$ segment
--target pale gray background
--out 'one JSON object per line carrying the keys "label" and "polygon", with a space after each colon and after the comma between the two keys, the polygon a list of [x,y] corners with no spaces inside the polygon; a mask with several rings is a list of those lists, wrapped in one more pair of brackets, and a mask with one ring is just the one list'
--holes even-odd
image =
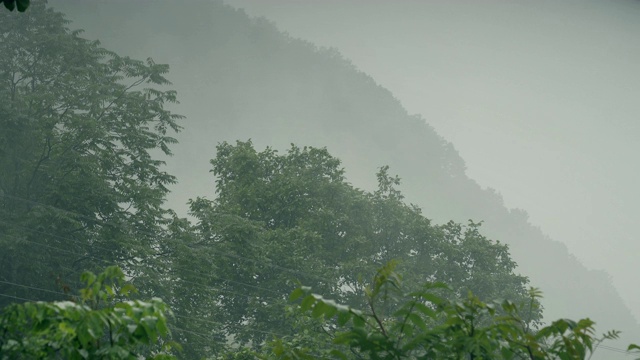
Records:
{"label": "pale gray background", "polygon": [[640,300],[638,223],[640,198],[639,178],[640,90],[640,2],[628,0],[604,1],[587,0],[433,1],[227,0],[228,4],[242,8],[250,15],[267,17],[292,36],[302,38],[322,46],[335,47],[359,68],[393,93],[411,113],[421,113],[438,132],[453,143],[467,163],[469,176],[483,186],[494,188],[502,194],[508,207],[525,209],[530,215],[530,221],[555,239],[563,242],[587,267],[609,271],[616,287],[636,316],[640,319]]}

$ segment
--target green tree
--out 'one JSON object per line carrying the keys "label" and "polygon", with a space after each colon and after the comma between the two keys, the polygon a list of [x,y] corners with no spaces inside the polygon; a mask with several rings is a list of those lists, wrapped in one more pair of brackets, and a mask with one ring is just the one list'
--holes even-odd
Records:
{"label": "green tree", "polygon": [[24,16],[13,16],[7,12],[0,12],[0,124],[0,272],[0,308],[17,298],[52,300],[59,298],[55,291],[75,287],[78,273],[114,264],[119,264],[141,291],[148,292],[159,278],[148,269],[162,269],[162,228],[168,213],[162,206],[168,185],[176,180],[160,168],[164,164],[155,156],[170,153],[169,146],[176,141],[168,135],[179,130],[178,120],[182,118],[165,109],[165,104],[176,102],[176,92],[162,89],[170,83],[164,78],[169,66],[157,64],[150,59],[144,62],[120,56],[102,48],[98,42],[82,39],[79,31],[69,30],[64,15],[46,7],[46,0],[32,4]]}
{"label": "green tree", "polygon": [[[222,142],[212,163],[217,195],[215,199],[199,198],[191,202],[191,212],[197,221],[193,227],[178,220],[171,235],[185,239],[175,243],[175,276],[182,281],[176,284],[176,294],[186,290],[187,284],[198,284],[198,293],[170,304],[175,309],[182,309],[191,319],[189,330],[208,336],[208,344],[201,338],[203,349],[218,341],[223,348],[225,340],[231,338],[237,343],[258,345],[268,338],[292,334],[292,317],[282,310],[287,304],[287,295],[300,281],[341,302],[356,307],[365,306],[362,295],[366,289],[362,279],[375,275],[376,269],[391,259],[401,259],[401,269],[411,273],[405,285],[416,290],[427,280],[449,281],[457,291],[446,295],[452,298],[464,298],[469,290],[476,291],[484,298],[504,298],[523,302],[527,297],[526,278],[513,273],[515,266],[505,245],[493,242],[480,235],[477,224],[462,226],[457,224],[433,225],[416,207],[407,205],[398,189],[399,179],[388,176],[386,167],[378,173],[379,189],[372,193],[353,188],[345,179],[339,160],[331,156],[326,149],[292,147],[283,155],[270,148],[258,153],[250,142],[239,142],[234,145]],[[301,333],[315,325],[294,317],[294,322]],[[539,319],[540,311],[536,307],[529,320]]]}
{"label": "green tree", "polygon": [[0,311],[0,359],[139,359],[143,356],[148,359],[176,359],[168,351],[177,344],[164,340],[169,334],[166,315],[172,314],[166,305],[158,298],[154,298],[150,301],[130,300],[123,300],[134,288],[125,282],[123,272],[118,267],[110,267],[97,276],[87,271],[81,276],[85,286],[74,301],[40,302],[29,302],[11,305]]}
{"label": "green tree", "polygon": [[[325,334],[319,334],[326,342],[313,348],[297,345],[300,335],[273,341],[264,350],[260,357],[274,359],[312,359],[318,357],[318,351],[325,358],[390,360],[402,359],[585,359],[590,357],[602,341],[617,338],[618,332],[610,332],[597,339],[594,335],[594,322],[588,319],[577,321],[561,319],[539,328],[533,328],[526,319],[532,307],[536,306],[540,293],[534,289],[529,290],[530,300],[528,304],[518,305],[508,300],[486,303],[470,293],[465,299],[451,301],[441,296],[441,290],[450,288],[442,283],[426,283],[419,291],[405,292],[402,285],[402,278],[394,271],[395,263],[391,262],[379,270],[365,293],[368,310],[358,310],[312,293],[310,288],[300,287],[291,294],[291,300],[301,299],[299,309],[310,314],[312,318],[324,319]],[[381,305],[392,300],[396,305],[391,311],[384,312]],[[630,350],[638,347],[631,345]]]}

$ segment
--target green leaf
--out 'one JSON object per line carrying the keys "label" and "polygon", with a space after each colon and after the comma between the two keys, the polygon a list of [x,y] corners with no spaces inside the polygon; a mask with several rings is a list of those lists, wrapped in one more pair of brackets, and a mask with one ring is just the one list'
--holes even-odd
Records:
{"label": "green leaf", "polygon": [[326,307],[324,310],[324,315],[326,319],[329,319],[336,315],[339,311],[338,308],[329,303],[325,303]]}
{"label": "green leaf", "polygon": [[444,301],[445,300],[435,294],[423,292],[418,295],[423,299],[437,305],[442,304]]}
{"label": "green leaf", "polygon": [[89,359],[89,352],[85,349],[77,349],[78,353],[80,354],[83,359]]}
{"label": "green leaf", "polygon": [[313,308],[311,315],[314,318],[318,318],[324,314],[327,307],[327,305],[320,301],[318,301]]}
{"label": "green leaf", "polygon": [[437,315],[436,311],[421,303],[415,303],[414,308],[415,306],[416,311],[418,311],[424,315],[434,319],[438,316]]}
{"label": "green leaf", "polygon": [[302,312],[309,310],[314,303],[316,302],[316,298],[312,294],[307,296],[301,301],[300,308]]}
{"label": "green leaf", "polygon": [[414,313],[412,313],[407,316],[410,321],[417,327],[423,331],[425,331],[427,330],[427,326],[423,319],[418,315]]}
{"label": "green leaf", "polygon": [[351,318],[352,314],[349,312],[339,312],[338,315],[337,322],[339,326],[344,326]]}
{"label": "green leaf", "polygon": [[301,288],[297,288],[290,294],[289,299],[289,301],[294,301],[298,299],[305,294],[305,291]]}
{"label": "green leaf", "polygon": [[16,3],[15,5],[15,0],[4,0],[4,5],[8,10],[12,11],[15,9]]}
{"label": "green leaf", "polygon": [[28,8],[30,4],[30,0],[16,0],[17,8],[19,12],[24,12]]}
{"label": "green leaf", "polygon": [[361,316],[354,316],[353,319],[353,323],[356,328],[361,328],[365,326],[366,322]]}

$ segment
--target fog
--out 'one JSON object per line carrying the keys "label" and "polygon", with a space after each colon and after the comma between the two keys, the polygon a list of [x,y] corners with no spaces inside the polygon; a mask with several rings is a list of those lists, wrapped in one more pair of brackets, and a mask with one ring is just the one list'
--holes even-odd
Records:
{"label": "fog", "polygon": [[127,7],[124,3],[53,0],[49,4],[70,16],[71,28],[85,28],[85,38],[99,39],[106,48],[137,58],[149,57],[172,68],[167,75],[181,102],[171,109],[186,116],[172,159],[167,157],[167,170],[178,177],[167,204],[185,217],[188,199],[199,196],[216,197],[209,164],[218,142],[252,139],[257,148],[285,149],[292,143],[324,147],[343,161],[349,182],[368,191],[376,187],[375,170],[384,164],[400,176],[407,201],[422,206],[425,216],[437,222],[481,220],[488,236],[509,245],[519,271],[545,292],[545,317],[593,317],[601,326],[598,330],[620,329],[631,336],[612,346],[620,349],[640,335],[640,289],[637,278],[640,249],[634,220],[640,218],[639,145],[640,75],[636,68],[640,55],[640,2],[622,0],[599,2],[594,0],[536,1],[397,1],[226,0],[235,12],[215,0],[214,14],[191,12],[189,6],[167,2],[143,2]]}
{"label": "fog", "polygon": [[587,267],[606,270],[635,316],[640,319],[640,287],[636,286],[640,267],[637,262],[640,246],[635,229],[640,213],[639,154],[640,74],[637,70],[640,46],[636,39],[640,29],[640,5],[633,1],[481,1],[429,1],[375,2],[262,1],[233,0],[228,3],[246,10],[249,15],[267,17],[284,31],[322,46],[335,47],[359,68],[391,91],[410,112],[420,114],[446,139],[452,142],[466,162],[468,175],[484,187],[493,188],[502,195],[507,207],[524,209],[530,216],[530,221],[553,239],[563,242]]}

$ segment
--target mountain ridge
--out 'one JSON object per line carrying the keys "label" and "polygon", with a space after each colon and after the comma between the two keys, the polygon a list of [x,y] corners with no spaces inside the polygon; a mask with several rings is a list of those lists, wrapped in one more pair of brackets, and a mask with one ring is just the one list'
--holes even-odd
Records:
{"label": "mountain ridge", "polygon": [[[526,212],[506,208],[498,193],[480,186],[466,175],[464,162],[455,149],[418,115],[410,115],[390,92],[333,49],[320,49],[308,42],[291,38],[280,31],[270,21],[249,18],[245,13],[218,2],[198,3],[201,11],[186,11],[178,4],[158,3],[154,8],[130,5],[126,14],[111,5],[59,0],[50,4],[69,14],[73,27],[86,28],[88,36],[100,38],[106,46],[136,57],[152,56],[157,62],[171,64],[170,77],[182,103],[176,110],[188,117],[173,159],[169,159],[169,170],[178,176],[179,185],[170,199],[172,205],[181,203],[184,211],[186,198],[205,194],[213,197],[213,180],[208,172],[215,145],[219,141],[252,138],[257,147],[271,146],[282,149],[292,142],[302,145],[326,146],[332,154],[343,160],[349,180],[358,187],[370,188],[375,184],[375,169],[386,164],[403,179],[401,187],[407,198],[421,206],[425,214],[436,222],[476,220],[483,220],[483,232],[491,238],[508,244],[521,272],[531,278],[533,286],[543,287],[547,317],[591,317],[604,327],[602,331],[614,328],[639,335],[638,326],[604,272],[586,269],[567,249],[565,245],[548,237],[538,228],[529,223]],[[111,13],[120,14],[117,27],[113,26]],[[165,26],[177,22],[180,26]]]}

